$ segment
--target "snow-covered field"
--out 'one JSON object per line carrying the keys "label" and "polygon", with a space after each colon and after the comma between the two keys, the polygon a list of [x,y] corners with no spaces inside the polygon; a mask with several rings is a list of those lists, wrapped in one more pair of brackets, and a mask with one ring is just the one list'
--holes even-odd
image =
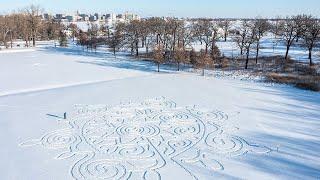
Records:
{"label": "snow-covered field", "polygon": [[[268,34],[260,40],[260,44],[259,57],[282,56],[284,57],[286,52],[286,47],[283,41],[274,38],[273,34]],[[216,44],[219,48],[222,54],[228,57],[240,58],[241,57],[240,52],[240,50],[237,44],[232,38],[227,38],[227,42],[219,40]],[[308,50],[300,45],[296,43],[290,47],[289,55],[293,60],[305,62],[309,63],[308,54]],[[320,57],[319,48],[315,48],[313,51],[312,55],[312,59],[315,63],[319,63],[320,61]],[[196,43],[192,45],[196,50],[205,49],[205,44]],[[254,45],[252,49],[250,51],[250,57],[254,58],[256,55],[256,51],[255,46],[257,45]],[[244,55],[245,57],[245,52]]]}
{"label": "snow-covered field", "polygon": [[[9,53],[0,53],[0,142],[1,148],[0,179],[152,179],[211,179],[215,178],[236,179],[320,179],[320,93],[306,91],[283,85],[270,85],[261,83],[200,76],[194,73],[176,72],[167,67],[162,73],[154,73],[155,67],[152,63],[133,61],[124,56],[113,57],[110,53],[87,53],[77,49],[65,49],[44,47],[28,51],[21,51]],[[62,119],[65,111],[68,119]]]}

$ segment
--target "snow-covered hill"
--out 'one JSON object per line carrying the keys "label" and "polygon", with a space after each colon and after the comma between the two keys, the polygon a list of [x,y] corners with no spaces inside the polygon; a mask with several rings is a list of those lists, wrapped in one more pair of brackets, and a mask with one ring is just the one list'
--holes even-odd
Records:
{"label": "snow-covered hill", "polygon": [[[319,154],[320,144],[320,93],[305,91],[289,86],[268,84],[211,77],[203,77],[194,73],[176,72],[169,67],[162,67],[162,73],[155,73],[156,68],[151,62],[133,61],[129,58],[121,55],[115,58],[109,53],[88,53],[76,48],[47,48],[11,53],[0,53],[0,152],[1,156],[0,169],[0,179],[97,179],[102,178],[161,179],[209,179],[216,178],[233,179],[316,179],[320,177],[320,158]],[[65,111],[67,119],[63,119]]]}

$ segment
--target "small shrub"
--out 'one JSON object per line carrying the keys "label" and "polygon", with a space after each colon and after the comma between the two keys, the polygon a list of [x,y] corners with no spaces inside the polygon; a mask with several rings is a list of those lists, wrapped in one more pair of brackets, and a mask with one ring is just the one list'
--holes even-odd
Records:
{"label": "small shrub", "polygon": [[299,88],[304,89],[315,91],[320,91],[320,76],[304,75],[288,74],[274,73],[270,73],[267,75],[267,79],[270,81],[274,82],[287,84],[291,84]]}
{"label": "small shrub", "polygon": [[296,84],[296,87],[303,89],[315,91],[320,91],[320,87],[319,83],[313,82],[300,82]]}

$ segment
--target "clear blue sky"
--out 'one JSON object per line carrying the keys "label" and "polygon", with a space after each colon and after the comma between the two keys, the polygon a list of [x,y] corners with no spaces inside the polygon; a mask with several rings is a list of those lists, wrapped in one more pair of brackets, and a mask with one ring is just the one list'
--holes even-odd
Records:
{"label": "clear blue sky", "polygon": [[134,12],[139,14],[142,16],[168,16],[191,17],[254,17],[258,16],[265,17],[274,17],[278,15],[283,16],[301,13],[310,14],[320,17],[320,0],[0,0],[0,12],[5,13],[9,12],[14,9],[22,8],[30,4],[38,4],[48,12],[57,13],[74,12],[77,10],[84,12],[95,12],[104,13],[111,12],[120,13],[126,11]]}

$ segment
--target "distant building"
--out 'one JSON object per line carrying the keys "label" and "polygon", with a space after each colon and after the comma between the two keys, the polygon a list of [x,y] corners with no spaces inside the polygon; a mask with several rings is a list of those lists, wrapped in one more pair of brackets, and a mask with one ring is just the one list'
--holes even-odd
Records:
{"label": "distant building", "polygon": [[76,20],[75,17],[76,16],[68,15],[64,17],[66,18],[65,19],[70,22],[74,22]]}
{"label": "distant building", "polygon": [[105,22],[107,26],[111,27],[114,26],[117,22],[117,15],[115,14],[106,14],[106,18]]}
{"label": "distant building", "polygon": [[47,13],[45,13],[44,15],[43,13],[43,18],[44,20],[48,20],[52,18],[52,16]]}
{"label": "distant building", "polygon": [[108,14],[103,14],[95,13],[90,15],[82,13],[81,14],[78,10],[72,14],[56,14],[53,16],[47,13],[45,13],[41,15],[42,19],[47,20],[52,19],[52,18],[57,21],[64,22],[97,22],[100,26],[104,26],[113,27],[118,23],[123,22],[121,23],[126,23],[131,21],[134,20],[140,20],[139,16],[135,14],[126,12],[127,13],[121,14],[116,14],[112,13]]}
{"label": "distant building", "polygon": [[90,15],[89,20],[89,21],[93,22],[91,21],[96,21],[97,19],[97,17],[93,15]]}
{"label": "distant building", "polygon": [[100,19],[100,15],[97,13],[94,14],[94,15],[97,21],[98,20]]}
{"label": "distant building", "polygon": [[56,14],[55,17],[57,20],[60,20],[64,18],[65,17],[64,14]]}
{"label": "distant building", "polygon": [[117,20],[115,21],[120,22],[129,22],[133,20],[140,20],[140,17],[138,15],[131,13],[125,12],[127,13],[122,14],[118,14],[116,17]]}

